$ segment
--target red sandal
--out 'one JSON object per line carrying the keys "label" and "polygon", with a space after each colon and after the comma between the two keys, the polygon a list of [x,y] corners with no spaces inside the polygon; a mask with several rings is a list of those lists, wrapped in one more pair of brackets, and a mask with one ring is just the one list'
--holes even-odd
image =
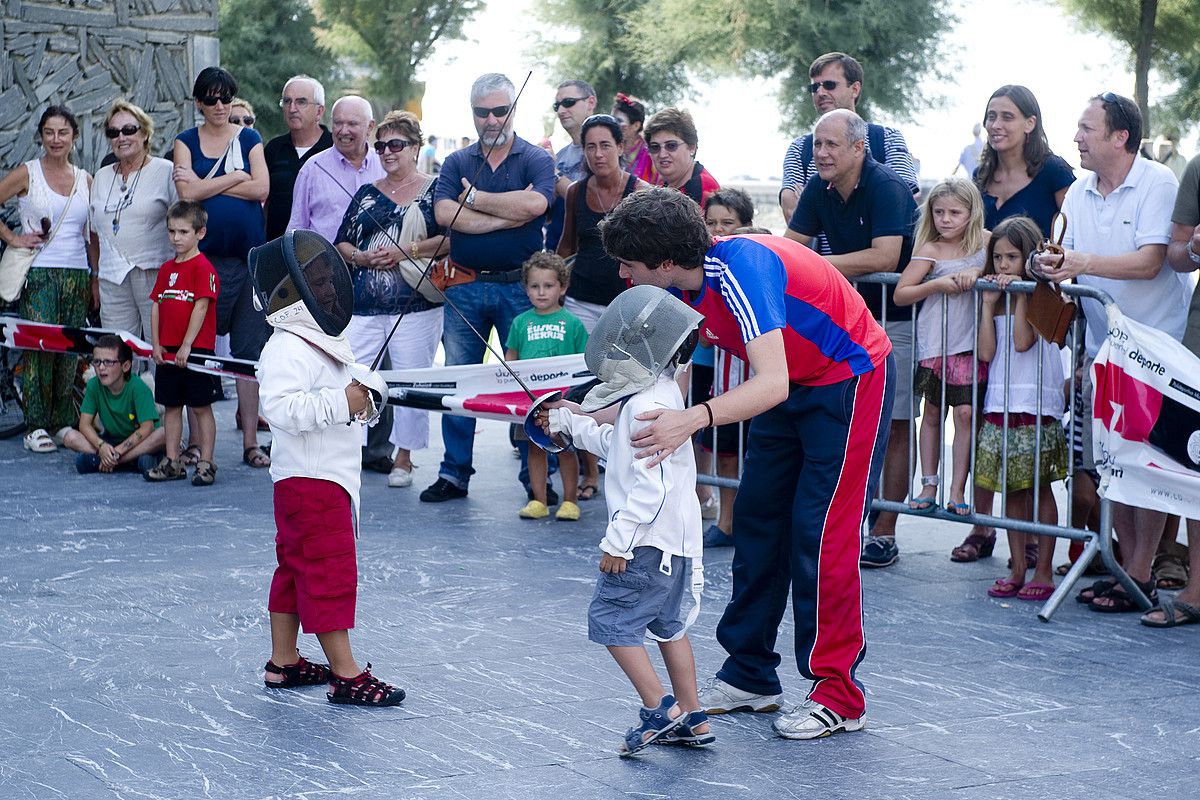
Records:
{"label": "red sandal", "polygon": [[329,685],[332,691],[327,692],[327,699],[333,703],[383,707],[397,705],[405,699],[406,694],[403,689],[389,685],[370,674],[371,664],[368,663],[365,670],[354,678],[344,678],[331,673],[329,679]]}

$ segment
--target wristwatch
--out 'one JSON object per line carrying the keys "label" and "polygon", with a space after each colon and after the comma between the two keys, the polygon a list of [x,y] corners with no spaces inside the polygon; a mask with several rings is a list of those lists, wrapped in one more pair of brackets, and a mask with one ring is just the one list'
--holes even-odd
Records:
{"label": "wristwatch", "polygon": [[467,207],[474,208],[477,193],[477,189],[474,187],[472,187],[466,196],[465,200],[465,204]]}
{"label": "wristwatch", "polygon": [[1189,240],[1186,245],[1186,253],[1193,264],[1200,266],[1200,254],[1197,254],[1193,248],[1191,240]]}

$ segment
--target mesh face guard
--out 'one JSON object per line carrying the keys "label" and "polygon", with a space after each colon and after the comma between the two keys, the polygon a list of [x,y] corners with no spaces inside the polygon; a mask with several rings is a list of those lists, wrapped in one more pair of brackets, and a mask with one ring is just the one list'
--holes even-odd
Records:
{"label": "mesh face guard", "polygon": [[697,340],[697,329],[704,316],[663,289],[652,286],[636,286],[620,294],[606,309],[590,335],[585,351],[585,364],[602,383],[589,392],[581,406],[586,411],[596,410],[653,385],[665,369],[689,358]]}
{"label": "mesh face guard", "polygon": [[330,336],[339,336],[350,320],[354,301],[352,280],[344,259],[332,245],[317,233],[306,230],[293,230],[272,241],[251,250],[249,254],[249,267],[255,292],[256,305],[269,316],[299,301],[303,302],[321,329]]}

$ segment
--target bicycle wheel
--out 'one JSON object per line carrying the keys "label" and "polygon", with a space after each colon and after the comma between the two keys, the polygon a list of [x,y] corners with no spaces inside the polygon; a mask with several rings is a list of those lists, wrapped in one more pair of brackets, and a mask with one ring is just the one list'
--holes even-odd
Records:
{"label": "bicycle wheel", "polygon": [[23,432],[25,428],[25,417],[21,400],[18,373],[21,360],[20,351],[8,348],[0,348],[0,438],[9,438]]}

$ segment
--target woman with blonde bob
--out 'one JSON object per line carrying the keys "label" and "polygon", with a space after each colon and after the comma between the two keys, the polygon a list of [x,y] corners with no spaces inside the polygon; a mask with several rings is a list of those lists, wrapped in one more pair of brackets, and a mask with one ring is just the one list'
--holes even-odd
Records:
{"label": "woman with blonde bob", "polygon": [[116,161],[100,169],[94,179],[90,197],[92,228],[100,241],[99,280],[101,325],[107,329],[127,331],[150,342],[151,295],[160,265],[174,256],[167,235],[167,210],[178,198],[172,175],[173,164],[165,159],[152,156],[150,149],[155,130],[153,119],[137,105],[122,99],[113,103],[105,117],[104,130]]}

